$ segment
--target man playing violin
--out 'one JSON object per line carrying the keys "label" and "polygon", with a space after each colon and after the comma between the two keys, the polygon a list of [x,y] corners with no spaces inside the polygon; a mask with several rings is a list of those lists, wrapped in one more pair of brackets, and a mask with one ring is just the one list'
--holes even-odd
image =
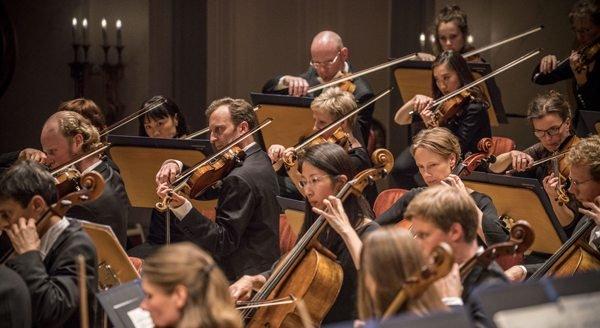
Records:
{"label": "man playing violin", "polygon": [[[99,198],[87,203],[75,206],[69,210],[68,216],[110,226],[123,247],[126,247],[126,235],[128,215],[130,204],[124,185],[119,173],[97,155],[88,157],[73,166],[82,174],[92,171],[98,172],[105,179],[105,187]],[[45,123],[42,130],[40,139],[42,147],[47,156],[47,164],[53,171],[79,156],[90,152],[101,145],[97,129],[83,116],[73,111],[59,111],[51,116]]]}
{"label": "man playing violin", "polygon": [[[278,189],[275,173],[267,155],[254,140],[253,135],[236,144],[245,152],[245,159],[236,165],[221,181],[220,185],[210,192],[218,194],[215,220],[213,221],[203,215],[193,207],[190,201],[176,193],[171,193],[173,187],[169,185],[181,171],[180,163],[173,160],[166,161],[157,174],[156,181],[158,185],[157,194],[162,199],[169,194],[173,196],[169,206],[176,217],[175,222],[186,238],[211,253],[225,273],[228,279],[233,281],[244,275],[253,275],[265,271],[279,256],[279,218],[280,208],[276,200]],[[210,130],[210,141],[216,150],[220,150],[237,138],[248,132],[258,125],[257,119],[251,105],[241,99],[223,98],[212,102],[206,111]]]}
{"label": "man playing violin", "polygon": [[[532,79],[534,83],[543,85],[552,84],[567,79],[574,78],[573,89],[579,110],[600,110],[600,67],[595,64],[598,52],[600,37],[600,4],[598,0],[580,0],[574,4],[569,16],[571,26],[575,34],[579,50],[573,50],[567,60],[559,62],[554,54],[543,57],[533,73]],[[577,122],[577,115],[575,115],[575,125]]]}
{"label": "man playing violin", "polygon": [[[309,87],[329,82],[334,79],[350,73],[352,68],[348,61],[349,55],[349,49],[345,47],[341,38],[338,34],[332,31],[321,31],[313,38],[310,49],[311,58],[309,70],[298,76],[288,75],[278,76],[268,81],[263,87],[263,93],[284,93],[293,96],[306,96]],[[357,114],[357,120],[358,124],[355,130],[355,135],[364,146],[368,139],[373,116],[374,104]],[[359,106],[373,97],[374,95],[369,84],[362,77],[351,80],[355,87],[353,94]],[[314,95],[308,96],[317,96],[321,91],[316,91]]]}
{"label": "man playing violin", "polygon": [[[42,222],[38,222],[51,205],[57,201],[57,192],[53,177],[40,165],[31,161],[21,161],[9,169],[0,179],[0,229],[8,235],[15,251],[14,256],[5,264],[20,276],[28,287],[32,305],[31,320],[35,327],[80,327],[79,303],[81,297],[88,297],[88,303],[92,309],[95,294],[79,295],[76,256],[84,255],[87,287],[91,292],[97,288],[96,253],[94,245],[77,220],[53,215]],[[2,284],[13,283],[4,280]]]}
{"label": "man playing violin", "polygon": [[[514,175],[538,179],[542,183],[551,203],[556,216],[568,235],[571,235],[579,218],[578,211],[579,204],[573,196],[566,193],[569,200],[565,202],[559,198],[559,193],[566,192],[565,177],[560,180],[555,173],[552,160],[531,168],[533,162],[550,156],[557,152],[565,151],[579,139],[571,133],[571,114],[570,105],[562,95],[555,91],[551,91],[545,94],[539,95],[529,104],[527,116],[533,129],[533,134],[541,141],[522,151],[515,150],[498,156],[496,162],[488,166],[491,171],[497,173],[503,173],[512,168],[516,172]],[[559,171],[563,171],[564,176],[568,174],[565,157],[557,158],[559,165]]]}
{"label": "man playing violin", "polygon": [[[461,266],[478,253],[479,247],[476,240],[478,225],[478,217],[477,208],[472,198],[465,192],[457,192],[456,188],[445,186],[435,186],[429,188],[418,195],[412,200],[406,211],[406,217],[412,221],[411,231],[415,237],[421,244],[425,256],[429,255],[434,247],[442,242],[446,243],[451,246],[456,264]],[[488,267],[476,266],[465,276],[461,277],[463,282],[462,299],[464,303],[469,309],[476,326],[491,327],[490,320],[484,315],[480,305],[473,296],[476,290],[493,285],[506,283],[507,279],[499,265],[493,261]]]}

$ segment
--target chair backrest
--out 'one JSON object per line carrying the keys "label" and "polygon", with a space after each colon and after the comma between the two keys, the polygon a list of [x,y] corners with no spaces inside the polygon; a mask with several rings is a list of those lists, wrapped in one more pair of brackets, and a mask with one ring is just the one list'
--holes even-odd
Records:
{"label": "chair backrest", "polygon": [[516,145],[514,141],[510,138],[506,137],[495,136],[493,137],[492,138],[492,146],[491,151],[492,155],[497,156],[501,154],[506,153],[515,149]]}
{"label": "chair backrest", "polygon": [[377,197],[374,203],[373,208],[374,213],[376,218],[386,211],[401,197],[408,191],[406,189],[388,189],[381,192]]}
{"label": "chair backrest", "polygon": [[286,214],[280,214],[279,235],[279,241],[280,251],[282,255],[290,251],[296,243],[297,235],[292,226],[288,221]]}

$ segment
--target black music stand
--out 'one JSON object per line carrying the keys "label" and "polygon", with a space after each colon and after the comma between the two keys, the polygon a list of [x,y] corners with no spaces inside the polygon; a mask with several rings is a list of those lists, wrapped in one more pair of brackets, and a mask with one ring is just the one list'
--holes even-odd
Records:
{"label": "black music stand", "polygon": [[[408,102],[415,94],[431,95],[432,92],[431,87],[431,61],[407,61],[398,64],[394,70],[394,76],[400,92],[403,103]],[[490,108],[488,108],[488,114],[491,126],[496,126],[500,123],[504,124],[508,123],[502,101],[501,94],[494,77],[493,77],[484,82],[483,87],[485,94],[490,101]],[[493,72],[489,63],[468,63],[469,67],[474,74],[475,79]]]}
{"label": "black music stand", "polygon": [[582,111],[578,111],[579,119],[577,126],[576,134],[581,137],[586,137],[591,134],[600,134],[600,111],[586,111],[580,110]]}
{"label": "black music stand", "polygon": [[531,248],[535,252],[545,254],[552,254],[566,241],[567,237],[552,208],[550,201],[541,184],[535,179],[479,172],[474,172],[463,179],[466,186],[472,189],[483,193],[492,198],[499,215],[512,218],[515,222],[522,219],[529,222],[537,237]]}
{"label": "black music stand", "polygon": [[290,147],[298,143],[302,136],[306,136],[312,133],[313,121],[310,105],[313,99],[312,97],[295,97],[286,95],[255,93],[250,93],[251,99],[254,106],[260,105],[262,107],[256,112],[259,122],[269,117],[273,119],[273,123],[259,131],[259,138],[266,149],[273,144],[280,144],[286,147]]}
{"label": "black music stand", "polygon": [[149,314],[139,307],[145,295],[142,289],[140,280],[135,280],[128,283],[122,284],[108,290],[97,293],[96,296],[114,327],[119,328],[132,328],[153,327],[152,321]]}
{"label": "black music stand", "polygon": [[[449,312],[434,313],[420,317],[415,315],[406,314],[391,318],[383,322],[374,321],[374,320],[366,322],[365,328],[373,328],[380,327],[385,328],[400,327],[423,328],[471,327],[473,326],[470,320],[468,313],[465,312],[465,308],[461,307]],[[344,322],[325,326],[329,328],[353,328],[353,322]]]}

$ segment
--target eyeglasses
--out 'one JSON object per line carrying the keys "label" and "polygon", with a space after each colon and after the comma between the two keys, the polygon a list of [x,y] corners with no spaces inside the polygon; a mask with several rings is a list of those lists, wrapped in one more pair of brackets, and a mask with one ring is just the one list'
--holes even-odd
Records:
{"label": "eyeglasses", "polygon": [[566,122],[567,121],[563,121],[558,127],[552,127],[546,130],[540,130],[534,129],[534,135],[538,138],[543,138],[546,134],[551,137],[556,135],[559,134],[561,128]]}
{"label": "eyeglasses", "polygon": [[315,67],[313,68],[324,67],[328,67],[334,64],[337,60],[340,55],[341,51],[342,50],[339,50],[334,58],[328,61],[318,62],[316,62],[312,60],[309,62],[311,66]]}
{"label": "eyeglasses", "polygon": [[321,181],[326,177],[329,177],[329,175],[325,174],[326,175],[317,176],[313,176],[308,179],[309,180],[304,179],[300,180],[299,183],[300,187],[303,189],[309,186],[313,186]]}
{"label": "eyeglasses", "polygon": [[578,187],[579,187],[584,184],[593,180],[593,178],[588,179],[583,181],[579,181],[573,180],[570,176],[568,179],[571,185],[571,186]]}

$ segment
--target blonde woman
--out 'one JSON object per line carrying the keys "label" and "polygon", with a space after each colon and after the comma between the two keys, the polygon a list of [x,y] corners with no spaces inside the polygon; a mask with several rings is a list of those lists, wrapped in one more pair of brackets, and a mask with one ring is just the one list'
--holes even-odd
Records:
{"label": "blonde woman", "polygon": [[215,327],[237,328],[243,326],[241,318],[228,291],[228,282],[223,273],[208,254],[190,242],[184,242],[163,247],[145,260],[143,267],[142,287],[146,295],[141,305],[143,309],[149,311],[155,326],[160,327],[188,327],[209,328]]}

